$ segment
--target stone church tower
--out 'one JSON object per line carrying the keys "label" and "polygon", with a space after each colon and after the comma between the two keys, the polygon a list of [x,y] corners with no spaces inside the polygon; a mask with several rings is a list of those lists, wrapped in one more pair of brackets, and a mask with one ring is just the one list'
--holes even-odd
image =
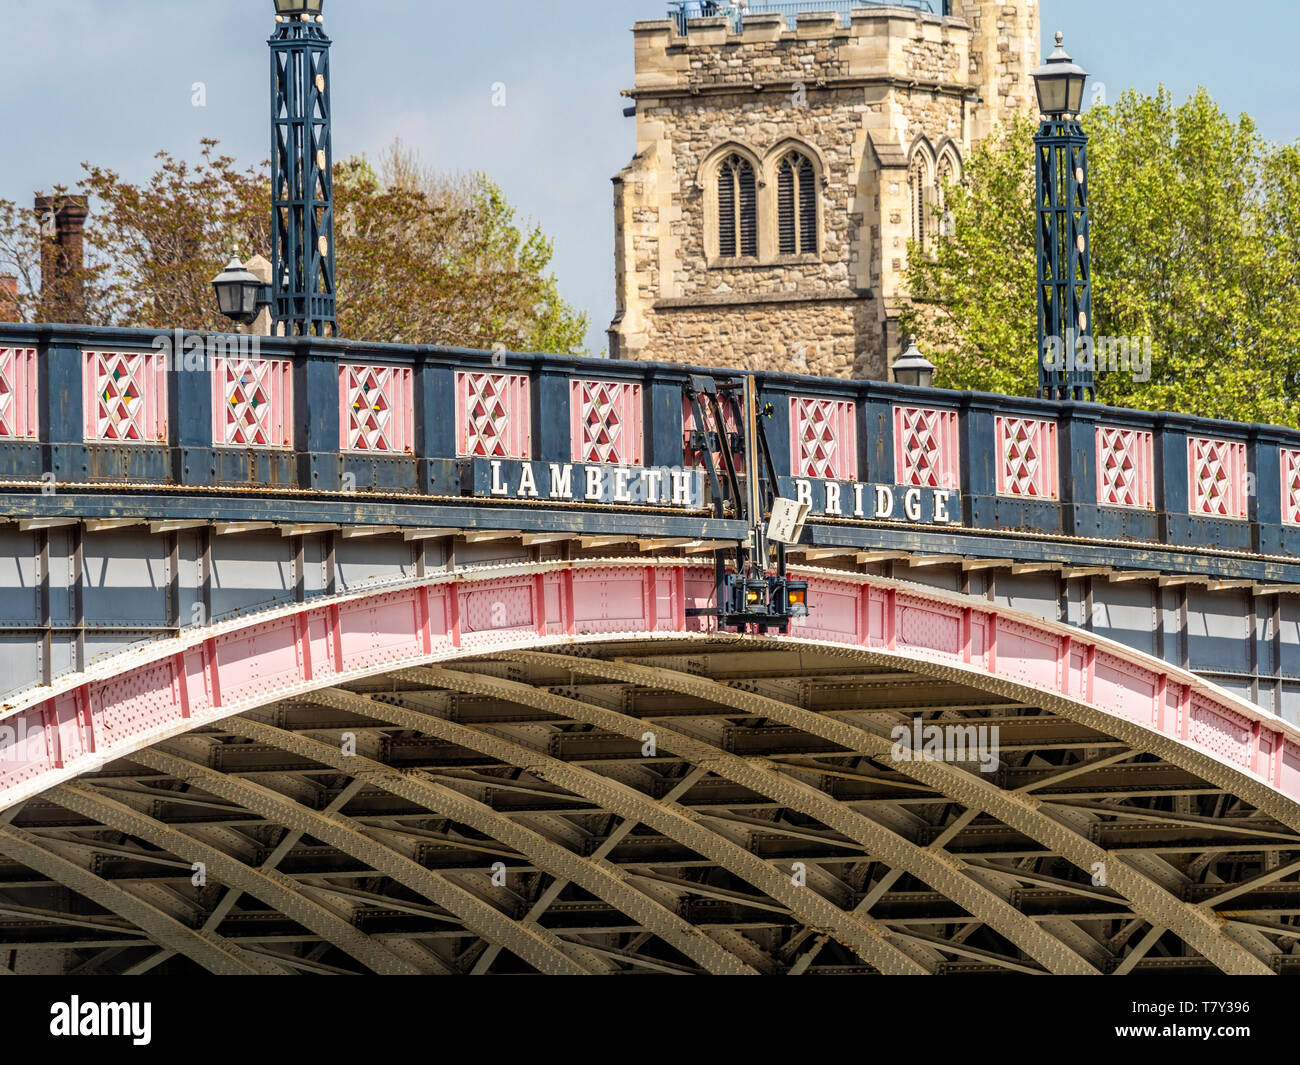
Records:
{"label": "stone church tower", "polygon": [[684,35],[673,18],[634,25],[635,53],[636,155],[615,183],[617,315],[609,330],[611,357],[884,379],[900,343],[897,324],[908,238],[933,239],[942,219],[942,182],[957,180],[971,148],[1005,117],[1034,107],[1030,74],[1040,62],[1037,0],[948,0],[949,17],[883,5],[857,6],[846,20],[833,12],[800,12],[793,28],[782,14],[747,13],[740,28],[725,16],[691,20]]}

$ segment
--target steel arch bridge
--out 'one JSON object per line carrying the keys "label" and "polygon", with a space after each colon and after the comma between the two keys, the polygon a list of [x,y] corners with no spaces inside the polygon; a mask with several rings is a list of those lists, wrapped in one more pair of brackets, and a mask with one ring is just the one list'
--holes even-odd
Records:
{"label": "steel arch bridge", "polygon": [[[1284,957],[1276,909],[1293,891],[1268,855],[1300,848],[1300,733],[1199,679],[1111,642],[1022,614],[888,580],[809,574],[814,597],[840,606],[787,638],[701,632],[685,620],[683,602],[712,575],[699,566],[594,563],[448,577],[251,617],[158,645],[62,683],[6,720],[49,742],[43,753],[1,779],[12,818],[0,831],[5,891],[69,890],[114,916],[67,915],[61,950],[95,951],[95,966],[145,972],[174,954],[213,972],[442,972],[529,968],[544,972],[1039,972],[1074,974],[1162,970],[1271,973]],[[1001,733],[997,772],[929,757],[897,758],[894,725],[916,720]],[[482,597],[519,600],[523,616],[507,628],[476,630],[468,621]],[[194,866],[213,882],[187,893]]]}
{"label": "steel arch bridge", "polygon": [[[813,512],[789,559],[813,609],[787,632],[731,631],[716,618],[716,551],[745,538],[748,526],[705,452],[724,449],[715,424],[681,397],[705,371],[519,356],[505,370],[484,354],[266,339],[261,353],[150,367],[144,336],[43,327],[0,346],[0,378],[25,389],[22,408],[0,407],[0,921],[0,967],[15,973],[165,973],[1270,974],[1300,967],[1300,557],[1291,520],[1300,514],[1300,434],[1061,404],[774,376],[758,378],[778,479]],[[102,410],[104,371],[115,367],[153,412]]]}

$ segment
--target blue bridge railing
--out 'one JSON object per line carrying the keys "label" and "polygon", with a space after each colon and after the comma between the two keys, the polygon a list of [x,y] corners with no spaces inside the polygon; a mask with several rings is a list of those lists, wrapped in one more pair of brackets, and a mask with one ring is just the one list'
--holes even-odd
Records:
{"label": "blue bridge railing", "polygon": [[793,26],[800,12],[834,12],[840,15],[842,24],[848,26],[850,12],[856,8],[878,6],[904,7],[939,15],[951,14],[951,0],[796,0],[784,3],[753,0],[744,8],[727,0],[676,0],[670,7],[669,16],[675,20],[681,33],[686,34],[688,22],[699,18],[728,17],[735,32],[741,32],[745,17],[763,14],[781,13],[785,16],[788,24]]}

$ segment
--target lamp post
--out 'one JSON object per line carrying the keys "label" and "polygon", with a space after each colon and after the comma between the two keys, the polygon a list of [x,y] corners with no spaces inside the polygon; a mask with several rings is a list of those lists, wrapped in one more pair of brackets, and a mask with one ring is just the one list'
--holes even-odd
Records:
{"label": "lamp post", "polygon": [[1088,199],[1087,139],[1079,119],[1087,73],[1064,51],[1062,34],[1057,32],[1055,51],[1033,75],[1042,121],[1035,138],[1038,280],[1038,395],[1048,399],[1094,401],[1096,392],[1092,343],[1092,318]]}
{"label": "lamp post", "polygon": [[925,388],[932,387],[936,367],[923,356],[912,338],[906,351],[896,359],[892,366],[895,382],[902,385]]}
{"label": "lamp post", "polygon": [[240,325],[251,325],[264,308],[271,302],[270,286],[266,285],[235,256],[222,272],[212,282],[220,312],[226,317]]}
{"label": "lamp post", "polygon": [[273,318],[286,335],[337,335],[335,276],[334,215],[332,180],[332,120],[329,58],[330,40],[323,31],[323,0],[275,0],[276,29],[269,41],[271,51],[272,159]]}

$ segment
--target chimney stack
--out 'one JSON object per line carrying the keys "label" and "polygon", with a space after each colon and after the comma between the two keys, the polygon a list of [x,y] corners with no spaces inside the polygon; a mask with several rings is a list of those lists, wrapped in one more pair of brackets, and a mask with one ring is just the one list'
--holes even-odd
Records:
{"label": "chimney stack", "polygon": [[42,287],[39,317],[44,322],[79,323],[85,322],[84,228],[89,212],[87,197],[78,195],[37,196],[35,206],[41,221],[43,237],[41,263]]}

